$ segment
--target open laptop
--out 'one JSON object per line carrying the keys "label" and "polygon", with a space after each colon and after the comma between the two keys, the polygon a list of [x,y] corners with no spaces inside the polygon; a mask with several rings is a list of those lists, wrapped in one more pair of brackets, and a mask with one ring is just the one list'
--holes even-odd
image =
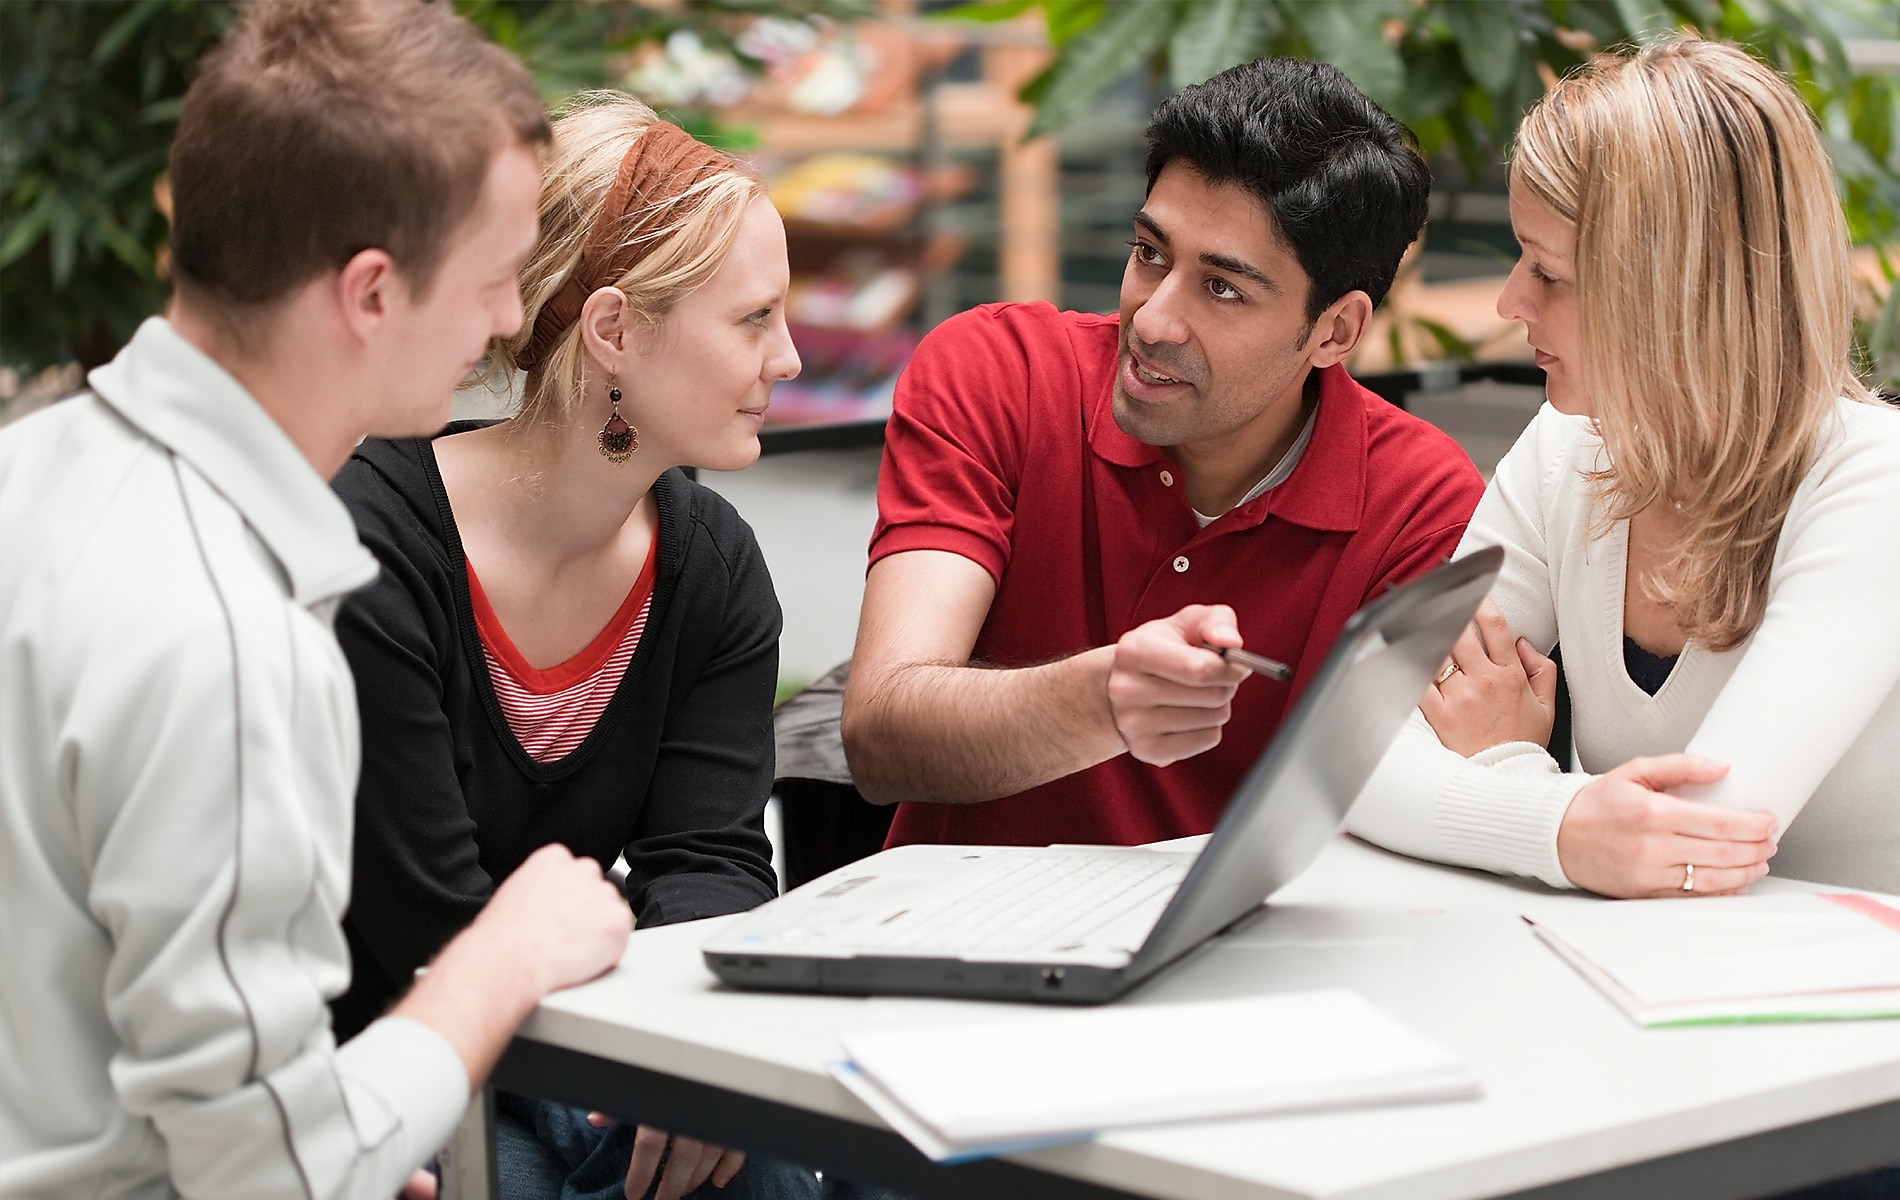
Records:
{"label": "open laptop", "polygon": [[891,849],[825,875],[747,914],[719,931],[702,947],[706,965],[726,983],[748,989],[969,997],[1094,1004],[1114,998],[1253,910],[1317,859],[1499,573],[1503,550],[1492,547],[1442,567],[1370,603],[1351,618],[1305,694],[1229,801],[1217,828],[1201,851],[1087,846],[1011,847],[912,845]]}

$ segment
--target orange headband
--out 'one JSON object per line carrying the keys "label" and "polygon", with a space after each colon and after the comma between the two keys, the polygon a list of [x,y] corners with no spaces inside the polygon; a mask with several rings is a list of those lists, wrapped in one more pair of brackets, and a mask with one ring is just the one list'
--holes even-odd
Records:
{"label": "orange headband", "polygon": [[515,358],[520,369],[531,370],[546,358],[567,328],[578,319],[587,297],[602,286],[609,286],[640,262],[691,208],[677,211],[674,203],[692,187],[735,165],[729,155],[701,143],[676,125],[656,120],[641,133],[626,153],[585,246],[579,264],[565,284],[537,315],[529,340]]}

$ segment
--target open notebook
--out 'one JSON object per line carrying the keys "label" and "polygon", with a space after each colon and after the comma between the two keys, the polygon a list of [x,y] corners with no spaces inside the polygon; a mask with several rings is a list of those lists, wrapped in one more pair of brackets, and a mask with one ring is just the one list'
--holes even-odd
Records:
{"label": "open notebook", "polygon": [[1900,908],[1888,899],[1857,893],[1815,893],[1620,901],[1565,906],[1526,918],[1539,937],[1642,1026],[1900,1017]]}

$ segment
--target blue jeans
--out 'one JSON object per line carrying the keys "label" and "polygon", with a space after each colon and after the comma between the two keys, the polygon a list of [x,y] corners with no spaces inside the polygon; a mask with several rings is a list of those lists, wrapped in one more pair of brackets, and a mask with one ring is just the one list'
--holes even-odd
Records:
{"label": "blue jeans", "polygon": [[[585,1110],[498,1092],[496,1142],[498,1200],[622,1200],[635,1129],[621,1124],[598,1128],[587,1122]],[[723,1191],[709,1182],[689,1195],[694,1200],[819,1200],[820,1186],[812,1171],[750,1152],[744,1166]]]}

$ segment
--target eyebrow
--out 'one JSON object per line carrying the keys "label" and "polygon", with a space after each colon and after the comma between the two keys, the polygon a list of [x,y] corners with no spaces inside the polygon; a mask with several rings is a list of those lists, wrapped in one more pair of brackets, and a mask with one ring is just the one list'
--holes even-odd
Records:
{"label": "eyebrow", "polygon": [[[1258,268],[1243,260],[1227,255],[1208,252],[1203,252],[1198,259],[1201,264],[1243,277],[1271,293],[1280,294],[1282,290],[1276,281]],[[1158,223],[1144,211],[1139,211],[1133,215],[1133,222],[1146,231],[1164,246],[1169,244],[1168,236]]]}
{"label": "eyebrow", "polygon": [[1534,238],[1525,237],[1517,233],[1514,228],[1513,236],[1521,246],[1529,247],[1559,262],[1569,262],[1568,258],[1559,254],[1552,248]]}

